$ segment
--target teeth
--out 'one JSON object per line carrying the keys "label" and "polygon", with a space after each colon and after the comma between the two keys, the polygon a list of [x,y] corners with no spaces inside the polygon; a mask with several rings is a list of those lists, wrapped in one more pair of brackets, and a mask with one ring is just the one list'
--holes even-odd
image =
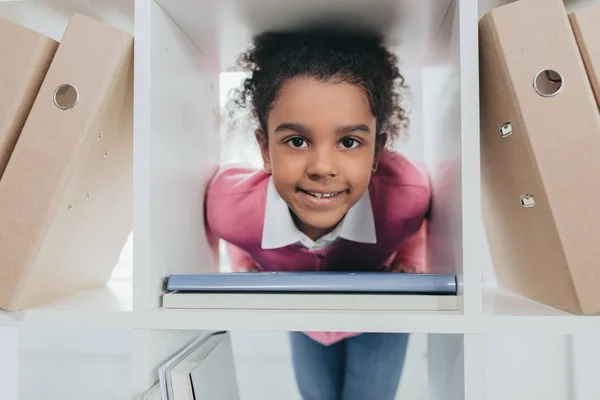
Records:
{"label": "teeth", "polygon": [[332,197],[340,193],[341,192],[328,193],[324,193],[326,194],[321,193],[307,192],[309,194],[319,199]]}

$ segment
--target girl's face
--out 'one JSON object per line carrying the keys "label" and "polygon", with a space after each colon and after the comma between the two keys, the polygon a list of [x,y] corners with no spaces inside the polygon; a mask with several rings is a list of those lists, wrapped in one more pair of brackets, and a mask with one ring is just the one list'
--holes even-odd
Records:
{"label": "girl's face", "polygon": [[314,240],[332,230],[367,189],[377,154],[385,141],[376,141],[376,119],[372,114],[364,91],[359,87],[348,83],[320,82],[311,78],[297,78],[287,82],[282,88],[269,114],[267,122],[268,140],[260,129],[255,133],[261,147],[265,170],[271,172],[276,190],[292,210],[299,229]]}

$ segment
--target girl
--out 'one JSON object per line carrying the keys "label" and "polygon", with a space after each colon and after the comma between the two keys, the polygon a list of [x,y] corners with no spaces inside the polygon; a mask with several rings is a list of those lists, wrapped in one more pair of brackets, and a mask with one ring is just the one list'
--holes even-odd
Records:
{"label": "girl", "polygon": [[[396,57],[385,48],[380,35],[362,31],[329,27],[314,27],[285,32],[268,32],[255,37],[252,48],[240,57],[240,65],[251,73],[235,101],[236,106],[249,108],[257,124],[255,135],[262,153],[264,171],[230,166],[219,170],[207,189],[206,209],[208,235],[226,240],[234,271],[366,271],[425,272],[426,217],[429,209],[431,192],[427,174],[398,153],[388,150],[408,122],[398,89],[405,84],[396,64]],[[381,334],[294,332],[291,336],[292,358],[299,389],[303,399],[385,400],[394,398],[402,369],[408,338],[407,334]]]}

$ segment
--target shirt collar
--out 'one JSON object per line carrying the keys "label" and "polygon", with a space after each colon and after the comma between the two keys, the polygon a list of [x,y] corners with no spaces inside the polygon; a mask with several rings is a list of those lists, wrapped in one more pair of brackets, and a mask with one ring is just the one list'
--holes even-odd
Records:
{"label": "shirt collar", "polygon": [[[261,249],[273,249],[295,244],[304,243],[311,240],[295,226],[287,204],[278,193],[270,176],[266,197],[266,205]],[[339,238],[362,243],[376,243],[376,232],[371,202],[368,189],[363,195],[347,213],[344,218],[333,231],[318,240],[332,242]]]}

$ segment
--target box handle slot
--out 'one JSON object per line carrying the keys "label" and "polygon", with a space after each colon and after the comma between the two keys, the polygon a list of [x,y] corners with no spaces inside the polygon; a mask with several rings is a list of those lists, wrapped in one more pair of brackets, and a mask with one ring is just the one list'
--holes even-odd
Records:
{"label": "box handle slot", "polygon": [[564,86],[564,79],[562,75],[558,71],[551,69],[545,69],[536,73],[533,83],[535,91],[542,97],[552,97],[557,95],[563,90]]}

